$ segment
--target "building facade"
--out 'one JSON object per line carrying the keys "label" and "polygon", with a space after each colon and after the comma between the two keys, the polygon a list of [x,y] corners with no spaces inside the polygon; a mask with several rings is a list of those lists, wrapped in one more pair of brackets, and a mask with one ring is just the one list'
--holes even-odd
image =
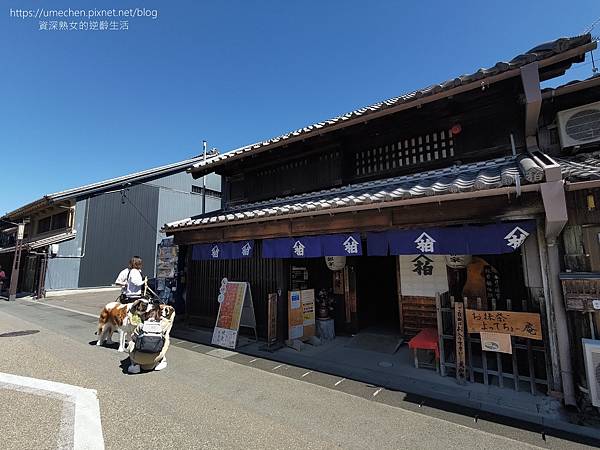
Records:
{"label": "building facade", "polygon": [[[155,276],[157,245],[165,236],[160,229],[166,223],[183,215],[202,213],[202,181],[193,179],[185,170],[203,158],[200,157],[49,195],[5,215],[0,223],[0,263],[9,273],[14,261],[16,224],[25,223],[18,292],[37,293],[46,290],[58,290],[105,286],[110,286],[132,255],[139,255],[144,261],[144,273],[150,277]],[[206,177],[206,212],[220,209],[220,176],[209,173]]]}
{"label": "building facade", "polygon": [[[545,43],[507,62],[345,114],[266,141],[228,152],[190,169],[195,178],[214,171],[223,178],[223,210],[170,223],[164,229],[174,237],[185,257],[187,312],[188,320],[213,327],[220,306],[216,299],[222,278],[250,282],[259,336],[267,336],[267,300],[270,294],[277,294],[279,336],[288,338],[288,292],[306,288],[331,290],[337,301],[333,315],[337,333],[366,333],[381,328],[408,339],[433,329],[440,356],[440,375],[464,377],[467,382],[488,384],[561,398],[567,406],[577,403],[572,341],[560,278],[564,269],[563,228],[569,223],[570,191],[597,180],[600,158],[589,145],[562,146],[557,112],[595,99],[594,81],[542,91],[541,82],[563,75],[573,64],[580,63],[597,44],[587,35]],[[483,350],[484,330],[510,335],[511,354]],[[330,257],[345,257],[341,270],[329,270],[326,259]],[[465,310],[467,329],[457,328],[456,312]],[[529,318],[517,327],[508,317]]]}

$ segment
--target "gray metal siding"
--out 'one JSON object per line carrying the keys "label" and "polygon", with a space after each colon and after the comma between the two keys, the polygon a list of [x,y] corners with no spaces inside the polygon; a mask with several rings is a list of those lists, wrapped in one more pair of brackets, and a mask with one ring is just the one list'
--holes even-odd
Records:
{"label": "gray metal siding", "polygon": [[[175,190],[185,192],[191,192],[192,188],[192,185],[198,186],[202,186],[202,178],[195,180],[191,175],[186,172],[181,172],[176,174],[171,175],[146,183],[146,184]],[[206,176],[206,188],[209,189],[220,192],[221,190],[221,177],[213,173]]]}
{"label": "gray metal siding", "polygon": [[127,199],[123,205],[120,192],[107,193],[90,199],[89,207],[86,252],[85,256],[81,262],[79,276],[79,287],[107,286],[113,283],[120,270],[126,267],[128,260],[134,255],[139,255],[146,262],[144,273],[149,276],[154,276],[154,258],[156,250],[156,229],[159,194],[159,190],[156,186],[138,185],[130,188],[127,192]]}
{"label": "gray metal siding", "polygon": [[[197,194],[185,193],[161,188],[159,191],[159,203],[158,210],[157,229],[160,230],[164,224],[185,218],[194,216],[202,213],[202,196]],[[209,196],[206,196],[206,212],[217,210],[221,207],[221,199]],[[162,239],[166,237],[166,234],[158,232],[156,243],[158,244]]]}
{"label": "gray metal siding", "polygon": [[57,257],[49,259],[46,278],[46,290],[69,289],[73,289],[78,287],[81,257],[85,249],[85,221],[87,200],[77,201],[75,208],[75,219],[74,219],[76,235],[74,239],[60,243]]}

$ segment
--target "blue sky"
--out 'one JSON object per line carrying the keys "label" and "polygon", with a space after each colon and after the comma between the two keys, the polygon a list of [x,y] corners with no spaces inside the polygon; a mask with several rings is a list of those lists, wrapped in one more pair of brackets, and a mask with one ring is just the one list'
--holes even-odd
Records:
{"label": "blue sky", "polygon": [[[0,151],[1,179],[0,214],[52,192],[188,158],[200,153],[202,139],[223,152],[394,96],[505,60],[542,42],[581,33],[600,16],[600,3],[594,0],[570,2],[553,1],[485,2],[380,1],[376,2],[307,0],[294,2],[273,1],[125,0],[1,0],[0,25]],[[39,31],[39,19],[10,18],[10,9],[71,9],[149,8],[158,10],[158,18],[128,18],[128,31]],[[572,78],[591,76],[590,64],[572,70]],[[72,18],[55,20],[102,21],[108,18]],[[593,33],[600,34],[600,24]]]}

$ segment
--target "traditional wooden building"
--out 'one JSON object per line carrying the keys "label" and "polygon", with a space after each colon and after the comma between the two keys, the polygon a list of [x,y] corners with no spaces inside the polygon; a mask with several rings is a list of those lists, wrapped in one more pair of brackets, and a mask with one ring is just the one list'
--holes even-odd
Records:
{"label": "traditional wooden building", "polygon": [[[478,334],[466,332],[466,380],[521,389],[524,382],[532,393],[541,392],[563,397],[566,404],[575,404],[569,336],[559,274],[562,264],[558,238],[568,220],[564,178],[583,183],[596,176],[578,169],[572,155],[563,155],[546,128],[544,100],[549,100],[539,83],[561,75],[597,46],[587,35],[545,43],[506,62],[397,97],[248,146],[221,155],[190,169],[195,178],[214,171],[222,176],[223,207],[220,211],[171,223],[164,228],[187,254],[186,274],[187,319],[213,327],[218,309],[217,296],[222,278],[250,282],[257,316],[259,336],[267,335],[267,295],[277,292],[280,336],[287,337],[287,291],[305,288],[331,289],[336,296],[335,323],[337,332],[359,333],[384,328],[408,339],[426,329],[436,330],[443,375],[455,375],[462,363],[456,349],[454,314],[456,302],[471,310],[530,313],[542,318],[536,341],[512,332],[512,355],[482,351]],[[329,271],[324,257],[346,257],[343,270]]]}

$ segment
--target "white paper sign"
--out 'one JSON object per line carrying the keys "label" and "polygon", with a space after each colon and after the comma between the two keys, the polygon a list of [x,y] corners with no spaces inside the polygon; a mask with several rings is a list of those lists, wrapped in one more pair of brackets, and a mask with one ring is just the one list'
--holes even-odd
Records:
{"label": "white paper sign", "polygon": [[237,340],[237,336],[238,332],[235,330],[231,330],[229,329],[216,327],[214,330],[212,340],[212,344],[228,348],[235,349]]}
{"label": "white paper sign", "polygon": [[599,310],[600,310],[600,300],[593,300],[592,303],[594,309]]}

